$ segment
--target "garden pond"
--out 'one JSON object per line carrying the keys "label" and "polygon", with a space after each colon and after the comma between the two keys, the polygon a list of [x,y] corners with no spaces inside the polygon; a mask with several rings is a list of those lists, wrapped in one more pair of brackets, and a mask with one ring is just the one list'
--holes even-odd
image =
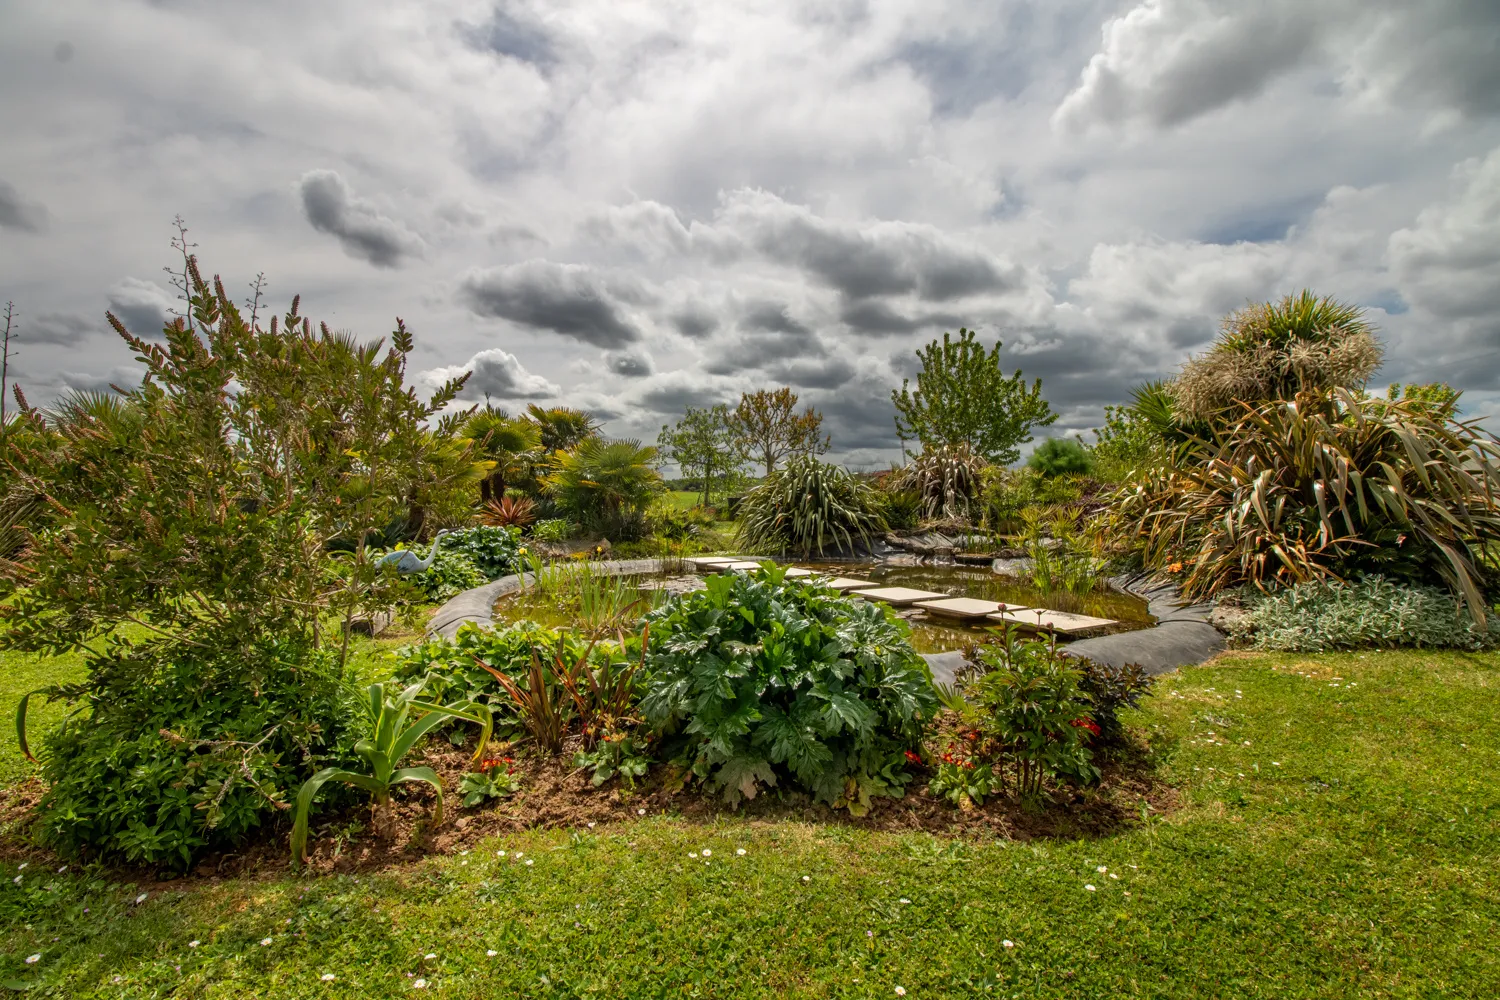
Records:
{"label": "garden pond", "polygon": [[[1143,600],[1101,586],[1091,593],[1042,592],[1028,579],[995,573],[989,567],[957,564],[910,564],[900,561],[826,563],[813,561],[795,564],[836,576],[866,579],[881,587],[908,587],[1012,605],[1039,608],[1110,619],[1118,623],[1085,633],[1091,636],[1150,627],[1155,622]],[[595,634],[611,634],[615,629],[632,628],[640,616],[674,592],[700,585],[690,570],[612,577],[577,567],[563,579],[559,578],[500,599],[494,607],[494,620],[503,625],[526,619],[548,627],[581,627]],[[959,650],[992,637],[987,627],[934,618],[917,609],[898,610],[911,627],[914,648],[925,653]]]}

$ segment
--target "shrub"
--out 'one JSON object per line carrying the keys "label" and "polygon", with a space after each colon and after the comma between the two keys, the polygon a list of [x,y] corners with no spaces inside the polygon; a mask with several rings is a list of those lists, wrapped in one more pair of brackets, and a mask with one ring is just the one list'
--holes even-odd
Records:
{"label": "shrub", "polygon": [[442,603],[467,590],[482,586],[490,580],[467,554],[440,550],[431,567],[411,578],[429,602]]}
{"label": "shrub", "polygon": [[[1045,777],[1057,777],[1090,782],[1099,777],[1085,733],[1099,735],[1103,728],[1093,720],[1091,699],[1082,687],[1083,673],[1077,662],[1063,655],[1054,641],[1020,640],[1007,634],[1004,642],[977,647],[983,669],[968,691],[978,708],[982,730],[1001,746],[1001,762],[1009,767],[1014,786],[1021,795],[1039,795]],[[996,767],[1002,788],[1006,784],[1005,769]]]}
{"label": "shrub", "polygon": [[908,466],[895,475],[898,486],[916,493],[919,498],[921,515],[929,519],[965,521],[969,519],[982,490],[981,475],[986,463],[965,444],[929,447]]}
{"label": "shrub", "polygon": [[660,497],[647,509],[646,522],[649,533],[670,541],[686,541],[697,537],[714,525],[714,518],[711,512],[699,505],[685,511],[666,497]]}
{"label": "shrub", "polygon": [[293,307],[265,328],[242,314],[217,280],[206,282],[185,249],[178,285],[188,299],[186,311],[149,339],[132,334],[115,316],[107,317],[146,371],[142,383],[124,394],[117,411],[27,413],[27,420],[46,420],[51,434],[4,456],[19,481],[48,499],[47,527],[30,534],[27,586],[4,605],[0,645],[44,653],[83,652],[84,678],[40,693],[82,707],[71,723],[45,744],[44,774],[54,785],[36,811],[43,841],[62,850],[187,866],[202,850],[232,847],[285,804],[283,792],[328,755],[341,763],[349,717],[341,700],[349,622],[395,603],[411,587],[377,565],[364,539],[395,522],[409,522],[434,491],[473,473],[472,458],[454,439],[455,418],[433,419],[457,396],[464,379],[450,381],[425,403],[403,380],[414,338],[399,322],[387,346],[315,327]]}
{"label": "shrub", "polygon": [[503,527],[524,528],[536,519],[536,504],[530,497],[522,496],[517,497],[506,495],[497,500],[489,501],[479,515],[481,520],[488,525]]}
{"label": "shrub", "polygon": [[679,596],[647,617],[651,638],[641,710],[647,723],[666,737],[678,760],[733,805],[789,778],[823,802],[863,815],[874,796],[900,796],[907,780],[904,751],[914,746],[937,704],[925,662],[912,650],[905,625],[879,605],[842,597],[813,585],[788,584],[775,570],[710,577],[706,590]]}
{"label": "shrub", "polygon": [[487,580],[492,580],[516,571],[520,561],[521,533],[518,527],[479,526],[456,531],[444,537],[441,548],[442,553],[466,556]]}
{"label": "shrub", "polygon": [[642,446],[637,440],[606,441],[589,437],[575,451],[558,453],[553,457],[554,471],[544,479],[545,487],[561,511],[588,530],[602,532],[611,537],[624,540],[640,537],[644,530],[644,513],[651,500],[666,489],[655,467],[658,449]]}
{"label": "shrub", "polygon": [[1408,400],[1373,402],[1338,389],[1330,395],[1303,394],[1296,400],[1249,408],[1212,440],[1198,439],[1188,460],[1158,471],[1138,487],[1122,491],[1117,504],[1125,529],[1141,543],[1147,564],[1161,569],[1177,562],[1189,568],[1181,584],[1188,597],[1202,598],[1244,583],[1263,589],[1361,573],[1377,573],[1409,580],[1445,583],[1465,598],[1476,621],[1485,618],[1477,564],[1482,548],[1500,538],[1500,444],[1473,423],[1437,418],[1423,405]]}
{"label": "shrub", "polygon": [[1035,470],[1050,478],[1065,475],[1087,475],[1093,471],[1093,463],[1088,452],[1078,440],[1067,438],[1048,438],[1040,443],[1028,459],[1027,467]]}
{"label": "shrub", "polygon": [[484,628],[471,624],[462,625],[453,638],[435,638],[403,648],[395,654],[394,677],[406,683],[427,678],[427,696],[440,701],[473,701],[482,703],[494,710],[498,727],[515,717],[510,710],[511,702],[494,677],[476,662],[482,661],[516,679],[525,678],[533,649],[556,649],[561,642],[567,654],[581,653],[585,645],[570,633],[546,628],[531,621],[521,621],[502,629]]}
{"label": "shrub", "polygon": [[796,456],[747,493],[739,508],[742,519],[737,533],[742,543],[756,550],[781,553],[794,549],[804,557],[832,549],[852,549],[856,539],[868,543],[871,535],[885,530],[880,497],[873,487],[839,467],[825,463],[810,455]]}
{"label": "shrub", "polygon": [[537,521],[532,530],[532,537],[537,541],[554,543],[564,541],[579,534],[581,529],[564,518],[551,518]]}
{"label": "shrub", "polygon": [[1465,615],[1463,607],[1451,594],[1433,587],[1401,584],[1376,575],[1352,583],[1336,580],[1307,583],[1264,594],[1252,594],[1248,600],[1248,613],[1231,628],[1233,637],[1258,649],[1295,652],[1317,652],[1366,648],[1390,648],[1400,646],[1478,650],[1500,647],[1500,618],[1491,615],[1483,627]]}
{"label": "shrub", "polygon": [[882,491],[881,496],[883,501],[882,514],[888,528],[899,531],[918,528],[922,516],[923,504],[921,495],[914,490],[906,489],[887,489]]}
{"label": "shrub", "polygon": [[1132,663],[1117,667],[1079,657],[1075,659],[1082,673],[1079,688],[1091,701],[1090,716],[1099,729],[1094,742],[1099,745],[1119,744],[1123,739],[1123,727],[1118,718],[1119,711],[1124,708],[1137,708],[1141,699],[1148,693],[1153,682],[1140,665]]}
{"label": "shrub", "polygon": [[1031,468],[1013,469],[992,467],[985,471],[983,478],[983,523],[990,531],[1014,533],[1022,529],[1025,520],[1024,515],[1029,508],[1043,508],[1077,503],[1083,498],[1086,481],[1069,477],[1048,478]]}

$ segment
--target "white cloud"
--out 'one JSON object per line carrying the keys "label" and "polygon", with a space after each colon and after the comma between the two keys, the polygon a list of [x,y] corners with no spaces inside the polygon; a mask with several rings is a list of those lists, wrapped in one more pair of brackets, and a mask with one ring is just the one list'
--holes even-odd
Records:
{"label": "white cloud", "polygon": [[433,390],[451,379],[459,377],[466,371],[471,374],[458,398],[467,400],[475,400],[492,397],[498,400],[531,400],[553,398],[561,393],[560,387],[542,376],[529,372],[514,355],[497,348],[480,351],[462,365],[440,367],[422,372],[417,377],[419,382]]}

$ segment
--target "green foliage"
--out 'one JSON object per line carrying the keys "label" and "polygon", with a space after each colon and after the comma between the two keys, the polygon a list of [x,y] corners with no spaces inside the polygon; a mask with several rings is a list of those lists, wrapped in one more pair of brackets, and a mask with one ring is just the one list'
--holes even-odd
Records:
{"label": "green foliage", "polygon": [[1012,770],[1015,788],[1023,795],[1041,794],[1043,778],[1052,777],[1091,782],[1100,776],[1084,733],[1092,732],[1092,702],[1082,688],[1083,675],[1076,661],[1064,656],[1053,641],[1019,640],[1007,633],[1003,642],[978,646],[978,654],[985,669],[972,684],[969,694],[979,710],[982,730],[1002,747],[1002,761]]}
{"label": "green foliage", "polygon": [[541,448],[548,453],[574,450],[587,439],[597,436],[600,427],[592,414],[587,411],[563,407],[544,408],[536,404],[529,404],[527,408],[528,417],[538,428]]}
{"label": "green foliage", "polygon": [[477,526],[453,532],[443,538],[440,550],[441,554],[456,554],[466,556],[489,581],[517,571],[521,541],[521,530],[515,527]]}
{"label": "green foliage", "polygon": [[412,580],[428,601],[438,603],[444,602],[467,590],[484,585],[490,580],[468,554],[440,549],[437,557],[428,569],[414,576]]}
{"label": "green foliage", "polygon": [[467,773],[461,777],[458,791],[462,797],[462,807],[471,808],[491,799],[508,797],[520,789],[520,778],[508,764],[507,760],[485,761],[489,766],[477,771]]}
{"label": "green foliage", "polygon": [[897,410],[896,427],[903,441],[915,438],[926,448],[965,446],[992,464],[1007,465],[1019,459],[1018,446],[1031,440],[1031,428],[1050,425],[1058,418],[1041,395],[1041,380],[1037,378],[1028,389],[1020,369],[1006,378],[1000,364],[1000,341],[987,353],[971,331],[961,328],[956,342],[946,332],[941,343],[934,340],[916,353],[922,364],[915,392],[909,391],[907,379],[891,398]]}
{"label": "green foliage", "polygon": [[1096,443],[1090,450],[1092,474],[1105,483],[1120,483],[1136,478],[1137,472],[1161,463],[1169,451],[1168,436],[1174,426],[1170,399],[1159,382],[1138,387],[1134,392],[1135,401],[1128,406],[1105,406],[1105,427],[1095,429]]}
{"label": "green foliage", "polygon": [[974,512],[982,490],[982,475],[986,463],[965,444],[930,447],[893,477],[900,488],[914,492],[919,497],[921,516],[930,519],[967,521]]}
{"label": "green foliage", "polygon": [[983,523],[990,530],[1000,532],[1016,532],[1024,529],[1026,512],[1033,508],[1049,508],[1077,503],[1083,496],[1084,481],[1066,477],[1045,478],[1038,470],[1028,468],[1014,469],[991,467],[982,475]]}
{"label": "green foliage", "polygon": [[790,778],[820,801],[862,815],[875,795],[900,796],[906,781],[903,752],[914,745],[937,706],[926,664],[911,648],[904,624],[879,605],[842,597],[812,585],[787,583],[775,568],[757,573],[710,576],[706,590],[679,596],[647,618],[652,639],[646,662],[647,683],[640,707],[646,723],[668,738],[679,760],[732,804]]}
{"label": "green foliage", "polygon": [[1247,410],[1212,439],[1193,442],[1188,460],[1160,470],[1116,500],[1122,526],[1142,544],[1148,566],[1190,566],[1182,584],[1188,597],[1202,598],[1245,582],[1262,589],[1365,572],[1418,581],[1442,582],[1464,597],[1474,618],[1482,622],[1485,612],[1477,563],[1484,547],[1500,539],[1500,445],[1473,421],[1439,420],[1417,401],[1374,402],[1342,389],[1324,397],[1312,394]]}
{"label": "green foliage", "polygon": [[1079,689],[1088,697],[1091,704],[1090,718],[1100,729],[1093,743],[1102,746],[1117,745],[1123,742],[1124,731],[1119,718],[1120,709],[1138,708],[1142,699],[1151,689],[1153,680],[1139,664],[1129,663],[1117,667],[1080,657],[1074,657],[1082,673]]}
{"label": "green foliage", "polygon": [[1246,406],[1254,408],[1268,402],[1292,400],[1300,393],[1361,389],[1383,360],[1383,351],[1361,309],[1304,291],[1276,302],[1251,305],[1226,317],[1220,336],[1204,355],[1190,360],[1168,386],[1177,419],[1215,422],[1236,419]]}
{"label": "green foliage", "polygon": [[[189,722],[199,746],[240,759],[268,798],[306,773],[318,748],[339,744],[346,718],[326,691],[342,682],[349,620],[395,604],[411,587],[374,563],[364,538],[411,515],[424,496],[470,474],[472,461],[452,437],[455,418],[433,419],[454,399],[464,380],[450,381],[425,403],[403,381],[413,337],[399,321],[389,347],[314,327],[293,307],[268,330],[246,321],[218,281],[202,281],[195,258],[185,255],[180,281],[191,314],[167,325],[160,341],[134,336],[112,315],[109,320],[146,370],[143,382],[109,407],[66,406],[48,420],[49,434],[6,455],[21,484],[48,498],[49,521],[31,537],[27,585],[4,606],[0,646],[42,652],[86,651],[87,677],[42,693],[81,707],[78,724],[49,747],[48,773],[62,785],[43,838],[64,847],[186,861],[204,848],[232,840],[268,814],[232,802],[163,806],[156,817],[90,809],[66,774],[87,772],[97,788],[130,789],[147,803],[186,801],[206,772],[228,778],[230,772],[201,753],[180,752],[140,734]],[[132,818],[156,832],[150,844],[127,843]],[[147,797],[133,783],[146,772],[163,787],[158,800]],[[100,753],[112,738],[122,749],[118,755]],[[236,816],[209,826],[224,808]]]}
{"label": "green foliage", "polygon": [[1335,580],[1311,582],[1271,592],[1249,594],[1247,615],[1235,623],[1231,635],[1257,649],[1302,652],[1404,647],[1475,650],[1500,648],[1500,616],[1490,615],[1485,625],[1476,624],[1450,594],[1433,587],[1398,583],[1376,575],[1353,582]]}
{"label": "green foliage", "polygon": [[699,537],[714,526],[714,517],[708,510],[700,506],[684,509],[666,495],[654,501],[647,512],[647,526],[651,535],[671,541],[688,541]]}
{"label": "green foliage", "polygon": [[612,778],[618,776],[626,787],[633,789],[636,781],[647,773],[651,760],[645,739],[640,734],[620,732],[607,735],[600,739],[591,750],[580,750],[572,760],[573,767],[591,772],[591,782],[594,787],[600,787]]}
{"label": "green foliage", "polygon": [[993,763],[982,763],[966,757],[944,760],[939,764],[928,786],[932,794],[947,799],[956,806],[967,810],[983,804],[986,799],[1002,792],[1005,787],[1003,776]]}
{"label": "green foliage", "polygon": [[488,405],[467,417],[460,432],[463,440],[469,442],[476,455],[487,463],[487,471],[480,484],[481,502],[488,503],[502,499],[508,485],[532,482],[532,470],[542,455],[542,433],[536,423],[523,417],[510,417],[505,411]]}
{"label": "green foliage", "polygon": [[679,466],[682,476],[699,480],[701,484],[701,505],[706,507],[736,491],[743,476],[743,468],[748,460],[744,432],[736,423],[734,413],[725,403],[706,408],[687,407],[683,417],[670,427],[664,424],[658,436],[658,445],[664,457]]}
{"label": "green foliage", "polygon": [[1424,410],[1435,419],[1444,420],[1453,417],[1456,413],[1462,392],[1443,382],[1425,383],[1411,383],[1407,384],[1393,383],[1388,388],[1387,399],[1392,402],[1404,401],[1419,409]]}
{"label": "green foliage", "polygon": [[[394,822],[390,798],[392,788],[403,783],[429,783],[437,792],[437,806],[433,816],[433,826],[442,824],[443,789],[441,780],[429,766],[401,768],[402,761],[428,732],[451,719],[460,719],[481,726],[481,737],[473,760],[480,760],[491,734],[492,720],[487,707],[470,701],[445,705],[418,700],[424,685],[420,682],[401,688],[379,682],[369,686],[359,703],[366,715],[366,734],[354,744],[354,752],[366,761],[368,773],[337,767],[325,768],[307,780],[298,791],[291,843],[292,859],[295,865],[305,860],[310,810],[320,788],[329,781],[352,785],[372,793],[374,816],[372,827],[378,837],[390,838]],[[413,709],[426,713],[411,721]]]}
{"label": "green foliage", "polygon": [[880,493],[882,502],[881,513],[888,528],[898,531],[915,529],[919,526],[923,512],[923,500],[921,494],[911,489],[891,488],[892,482],[897,478],[893,475],[888,477]]}
{"label": "green foliage", "polygon": [[1027,467],[1038,471],[1049,478],[1065,475],[1088,475],[1094,470],[1091,456],[1079,441],[1069,438],[1048,438],[1039,444],[1027,460]]}
{"label": "green foliage", "polygon": [[479,665],[480,661],[504,672],[513,679],[523,679],[529,668],[532,650],[554,648],[562,644],[565,654],[571,656],[580,653],[586,645],[571,633],[546,628],[531,621],[521,621],[503,629],[495,629],[467,623],[461,626],[453,638],[433,638],[401,649],[394,654],[394,677],[405,683],[423,680],[429,697],[437,701],[471,701],[485,704],[495,717],[497,729],[520,726],[512,711],[512,703],[491,673]]}
{"label": "green foliage", "polygon": [[564,518],[541,519],[533,525],[531,537],[537,541],[554,543],[565,541],[581,532],[581,528]]}
{"label": "green foliage", "polygon": [[[36,836],[65,857],[87,855],[125,863],[186,868],[205,851],[235,849],[286,806],[303,775],[323,759],[343,760],[351,752],[347,736],[335,745],[352,721],[333,652],[315,653],[297,644],[283,643],[249,654],[225,651],[217,662],[157,663],[132,696],[91,717],[76,714],[43,741],[41,774],[49,788],[34,811]],[[296,671],[267,670],[266,665],[281,660],[299,664]],[[114,656],[132,656],[130,648],[118,643],[109,647]]]}
{"label": "green foliage", "polygon": [[1025,527],[1023,543],[1032,565],[1031,578],[1034,586],[1045,593],[1086,594],[1098,588],[1107,562],[1101,555],[1101,539],[1085,526],[1080,510],[1059,506],[1026,508],[1023,512]]}
{"label": "green foliage", "polygon": [[822,462],[810,454],[795,457],[747,493],[740,506],[741,522],[737,533],[740,541],[756,550],[781,553],[792,549],[805,557],[832,549],[850,550],[857,540],[868,543],[871,536],[885,530],[881,498],[874,488],[842,468]]}
{"label": "green foliage", "polygon": [[545,487],[561,511],[588,530],[602,532],[613,538],[630,539],[643,534],[645,521],[644,514],[651,501],[666,489],[655,467],[657,449],[629,440],[606,442],[594,437],[581,443],[575,451],[559,453],[554,458],[553,472],[545,478]]}

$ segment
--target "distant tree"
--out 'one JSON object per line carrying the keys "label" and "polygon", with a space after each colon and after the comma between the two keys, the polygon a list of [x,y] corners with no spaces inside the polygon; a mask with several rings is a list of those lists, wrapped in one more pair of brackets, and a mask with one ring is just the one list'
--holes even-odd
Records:
{"label": "distant tree", "polygon": [[539,427],[541,448],[548,453],[573,450],[585,440],[598,434],[599,425],[588,411],[562,407],[544,408],[532,403],[527,407],[527,415]]}
{"label": "distant tree", "polygon": [[1422,384],[1412,383],[1408,384],[1392,383],[1388,389],[1387,398],[1392,402],[1404,400],[1424,409],[1436,419],[1446,419],[1452,417],[1456,411],[1461,392],[1445,382],[1435,382]]}
{"label": "distant tree", "polygon": [[8,375],[9,362],[13,356],[11,348],[13,320],[14,316],[14,301],[6,301],[4,317],[3,346],[0,346],[0,428],[5,425],[7,413]]}
{"label": "distant tree", "polygon": [[891,396],[897,411],[895,419],[898,434],[903,440],[915,438],[926,448],[967,446],[990,462],[1003,465],[1017,461],[1020,445],[1030,441],[1032,428],[1050,425],[1058,418],[1041,395],[1041,379],[1037,379],[1028,387],[1020,370],[1007,378],[1001,368],[999,340],[988,353],[977,341],[975,333],[961,327],[957,342],[946,332],[941,342],[935,340],[916,352],[922,363],[915,392],[909,390],[909,379]]}
{"label": "distant tree", "polygon": [[706,408],[689,407],[682,418],[671,426],[664,425],[658,437],[658,446],[666,458],[679,466],[685,478],[699,478],[701,482],[702,505],[708,506],[714,497],[726,494],[735,478],[741,474],[746,461],[743,443],[737,431],[732,412],[725,403]]}
{"label": "distant tree", "polygon": [[760,390],[753,393],[744,393],[733,415],[735,429],[746,452],[762,463],[766,476],[774,471],[778,461],[792,455],[825,453],[830,445],[830,438],[821,434],[823,416],[810,406],[801,414],[795,412],[798,397],[788,386],[775,390]]}

